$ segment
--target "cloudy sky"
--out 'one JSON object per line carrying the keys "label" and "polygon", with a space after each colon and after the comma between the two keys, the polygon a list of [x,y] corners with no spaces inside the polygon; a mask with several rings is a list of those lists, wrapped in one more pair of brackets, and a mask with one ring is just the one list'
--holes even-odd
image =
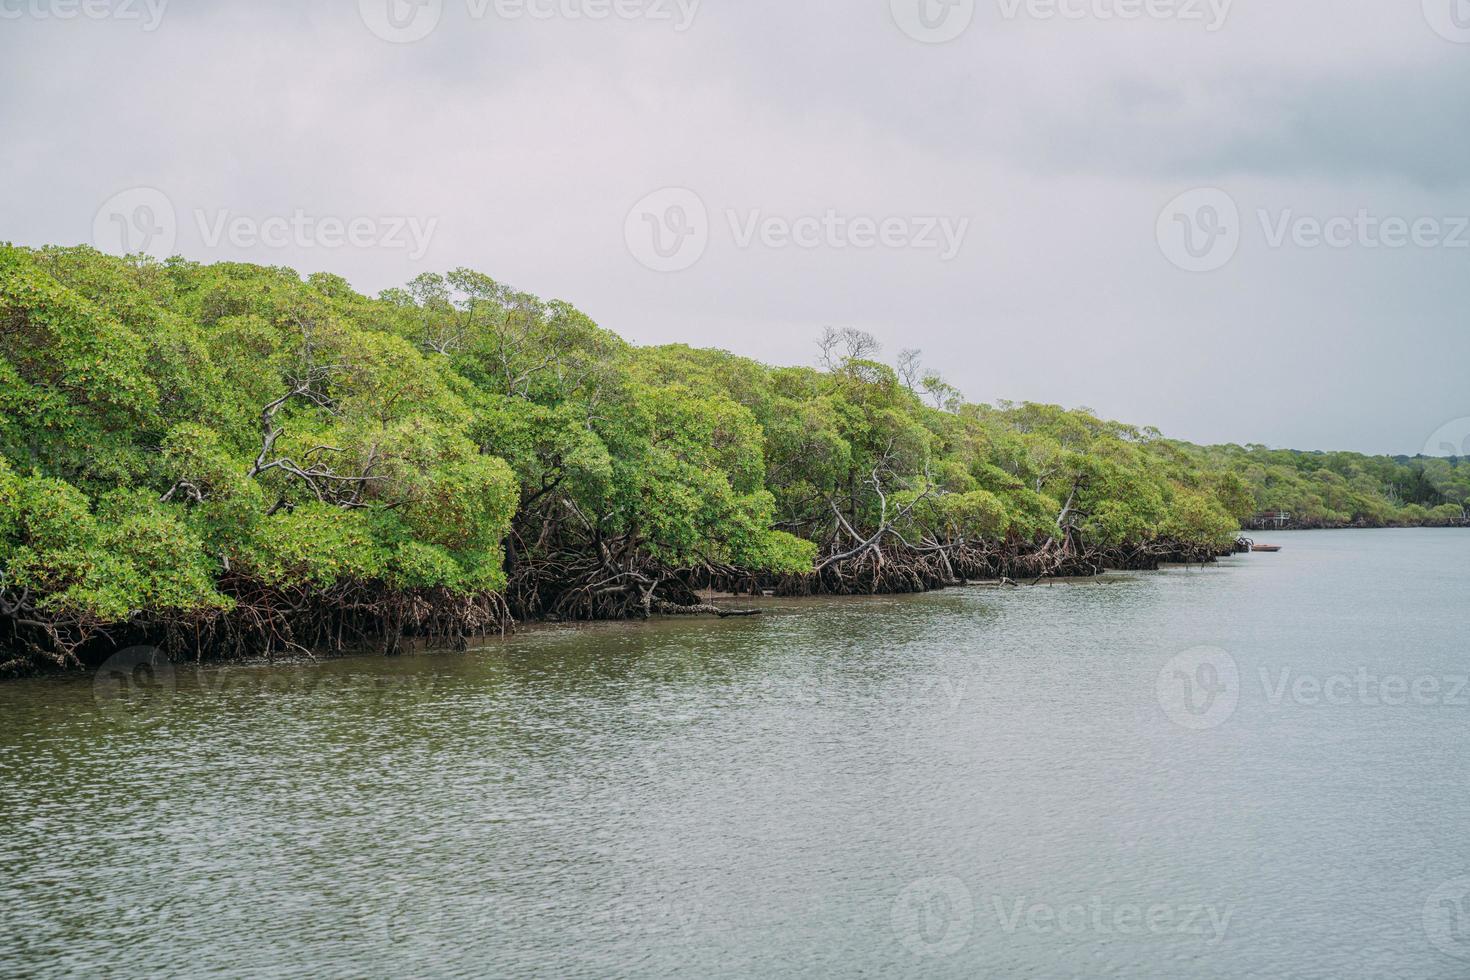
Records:
{"label": "cloudy sky", "polygon": [[0,0],[0,239],[31,245],[79,242],[337,272],[371,293],[426,271],[469,265],[528,291],[569,300],[634,342],[715,345],[775,363],[811,363],[824,324],[871,330],[891,357],[910,346],[974,400],[1037,400],[1084,406],[1190,440],[1413,453],[1470,414],[1470,0],[719,0]]}

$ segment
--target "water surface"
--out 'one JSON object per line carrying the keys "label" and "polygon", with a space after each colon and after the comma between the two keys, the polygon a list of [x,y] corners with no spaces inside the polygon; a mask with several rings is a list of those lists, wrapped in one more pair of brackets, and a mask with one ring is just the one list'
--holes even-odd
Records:
{"label": "water surface", "polygon": [[1470,583],[1470,531],[1350,531],[1262,534],[1286,550],[1193,568],[1015,590],[973,588],[913,597],[769,603],[763,618],[542,629],[468,653],[175,671],[138,686],[141,675],[55,678],[0,684],[0,974],[47,976],[759,976],[828,975],[1218,977],[1466,976],[1470,971],[1470,727],[1465,629]]}

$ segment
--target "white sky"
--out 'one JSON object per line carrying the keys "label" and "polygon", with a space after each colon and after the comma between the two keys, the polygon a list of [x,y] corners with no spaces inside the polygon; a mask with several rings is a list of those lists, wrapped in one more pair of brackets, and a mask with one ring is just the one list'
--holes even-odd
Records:
{"label": "white sky", "polygon": [[[1470,228],[1470,42],[1469,0],[1234,0],[1059,0],[1078,16],[1046,18],[1049,0],[926,0],[933,24],[975,6],[972,23],[951,42],[926,45],[904,33],[917,0],[599,0],[611,16],[594,20],[592,0],[369,0],[216,2],[0,0],[0,238],[31,245],[108,241],[118,192],[154,187],[173,213],[175,251],[203,261],[237,259],[338,273],[371,293],[423,272],[468,265],[536,294],[567,299],[632,341],[720,346],[774,363],[811,363],[823,325],[863,327],[880,337],[890,358],[910,346],[974,400],[1027,399],[1077,405],[1193,440],[1415,453],[1448,421],[1470,416]],[[804,247],[740,235],[753,216],[789,222],[831,211],[845,220],[903,218],[904,242],[932,217],[967,228],[954,258],[912,246]],[[1219,187],[1238,208],[1238,249],[1221,269],[1188,273],[1171,262],[1157,232],[1161,210],[1182,192]],[[652,271],[638,204],[651,196],[659,215],[672,186],[697,193],[709,244],[688,269]],[[276,246],[211,231],[237,217],[257,224],[296,215],[367,223],[369,245],[339,244],[326,225]],[[1345,247],[1292,243],[1295,219],[1359,215],[1375,223],[1346,232]],[[1401,248],[1382,247],[1377,221],[1435,219]],[[425,253],[380,242],[400,217],[428,231]],[[380,39],[390,2],[407,30],[434,28],[410,44]],[[1134,3],[1172,16],[1103,20]],[[137,218],[137,194],[124,198],[124,219]],[[514,16],[520,2],[552,16]]]}

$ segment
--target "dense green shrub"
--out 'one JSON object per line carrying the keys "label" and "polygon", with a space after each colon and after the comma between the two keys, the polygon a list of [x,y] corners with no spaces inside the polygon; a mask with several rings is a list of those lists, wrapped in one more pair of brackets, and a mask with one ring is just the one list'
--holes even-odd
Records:
{"label": "dense green shrub", "polygon": [[337,277],[240,264],[110,257],[85,248],[4,248],[0,260],[0,607],[100,623],[230,611],[243,581],[265,588],[323,590],[354,585],[471,597],[508,589],[508,573],[583,551],[599,555],[608,580],[641,579],[635,556],[667,569],[732,568],[759,573],[799,573],[874,536],[922,550],[975,541],[1110,548],[1166,541],[1203,551],[1228,547],[1251,514],[1275,509],[1323,523],[1453,523],[1464,519],[1470,470],[1458,462],[1279,452],[1257,447],[1195,447],[1055,405],[972,405],[905,351],[896,369],[877,360],[877,343],[857,331],[828,332],[822,368],[774,368],[718,350],[631,347],[564,302],[543,302],[469,270],[426,276],[372,300]]}

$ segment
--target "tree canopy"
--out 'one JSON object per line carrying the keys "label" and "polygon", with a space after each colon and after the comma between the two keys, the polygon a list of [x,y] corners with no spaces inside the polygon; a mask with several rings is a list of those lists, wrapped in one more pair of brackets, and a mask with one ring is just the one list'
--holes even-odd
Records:
{"label": "tree canopy", "polygon": [[[471,270],[428,275],[369,299],[337,277],[253,265],[110,257],[86,248],[1,248],[0,275],[0,635],[12,667],[44,654],[61,663],[106,631],[243,617],[274,623],[262,597],[289,594],[292,615],[329,594],[343,611],[395,595],[392,619],[431,623],[434,604],[505,595],[517,615],[598,616],[693,602],[689,586],[743,578],[748,584],[807,578],[900,553],[949,559],[978,544],[1036,554],[1213,554],[1230,548],[1244,521],[1270,510],[1321,523],[1422,523],[1465,519],[1470,471],[1457,460],[1411,460],[1188,445],[1080,410],[1033,404],[972,405],[909,350],[890,368],[876,339],[858,330],[829,330],[819,339],[820,368],[771,367],[718,350],[630,346],[566,303],[540,300]],[[263,642],[308,643],[258,624]]]}

